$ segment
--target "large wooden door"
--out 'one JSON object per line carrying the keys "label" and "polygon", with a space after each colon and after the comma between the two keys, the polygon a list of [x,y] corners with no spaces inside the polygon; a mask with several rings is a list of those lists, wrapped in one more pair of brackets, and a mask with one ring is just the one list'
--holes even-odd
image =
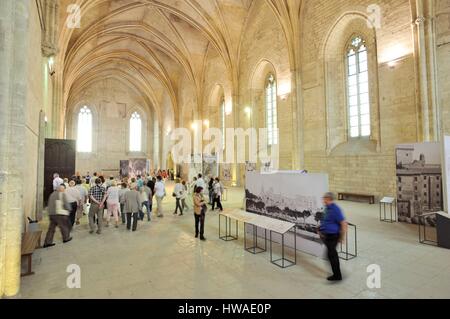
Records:
{"label": "large wooden door", "polygon": [[61,178],[70,178],[75,174],[76,156],[76,141],[72,140],[67,140],[45,139],[45,156],[44,173],[45,171],[44,180],[44,200],[45,206],[50,195],[53,191],[53,174],[58,172]]}

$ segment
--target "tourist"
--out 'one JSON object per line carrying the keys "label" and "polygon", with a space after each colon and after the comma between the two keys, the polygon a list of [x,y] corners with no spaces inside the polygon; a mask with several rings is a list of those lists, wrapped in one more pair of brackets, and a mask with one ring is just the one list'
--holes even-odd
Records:
{"label": "tourist", "polygon": [[69,187],[69,182],[68,178],[64,178],[63,181],[65,188],[68,189]]}
{"label": "tourist", "polygon": [[[113,183],[115,180],[116,179],[112,176],[111,175],[109,181],[106,182],[106,190],[110,187],[111,187]],[[116,185],[117,187],[117,184]]]}
{"label": "tourist", "polygon": [[70,206],[65,193],[65,186],[61,184],[57,188],[50,196],[48,202],[48,212],[50,221],[47,233],[44,244],[44,248],[52,247],[56,245],[53,240],[57,225],[60,229],[64,243],[70,242],[72,239],[70,235],[69,214]]}
{"label": "tourist", "polygon": [[[132,184],[129,191],[124,194],[124,212],[126,212],[127,222],[127,230],[132,230],[133,232],[137,230],[137,228],[141,203],[137,184]],[[132,222],[132,218],[133,220],[133,225]]]}
{"label": "tourist", "polygon": [[82,197],[79,191],[76,186],[76,182],[72,179],[69,183],[69,187],[67,188],[65,192],[67,200],[70,206],[70,229],[72,229],[75,223],[76,219],[77,212],[78,206],[81,203]]}
{"label": "tourist", "polygon": [[[203,191],[203,195],[204,194],[207,188],[207,185],[204,179],[203,180],[203,176],[202,174],[198,174],[198,178],[196,182],[196,188],[201,187]],[[195,194],[195,189],[194,192]]]}
{"label": "tourist", "polygon": [[142,186],[143,188],[144,182],[141,175],[138,175],[137,178],[137,185],[139,188],[139,190]]}
{"label": "tourist", "polygon": [[99,177],[101,181],[101,186],[106,189],[107,186],[106,181],[106,180],[102,174],[100,177],[99,175]]}
{"label": "tourist", "polygon": [[180,210],[180,214],[178,215],[182,216],[183,214],[183,208],[181,204],[181,200],[185,195],[185,190],[183,185],[181,184],[179,178],[178,180],[177,178],[176,183],[174,190],[174,194],[173,194],[176,199],[176,205],[175,210],[173,214],[176,215],[178,214],[178,210]]}
{"label": "tourist", "polygon": [[189,193],[193,196],[195,192],[197,181],[197,177],[194,177],[192,183],[191,181],[190,186],[189,189],[190,187]]}
{"label": "tourist", "polygon": [[114,179],[111,183],[111,185],[107,190],[104,198],[102,202],[102,203],[107,202],[107,208],[106,227],[109,227],[109,224],[111,216],[114,216],[115,228],[119,228],[119,188],[117,187],[117,183]]}
{"label": "tourist", "polygon": [[203,192],[203,188],[201,187],[197,187],[195,191],[194,198],[194,206],[195,228],[195,238],[199,238],[199,234],[202,241],[207,240],[204,236],[204,227],[207,207],[206,206],[202,192]]}
{"label": "tourist", "polygon": [[181,196],[181,201],[183,210],[189,210],[189,208],[187,204],[186,205],[186,200],[188,192],[188,188],[186,183],[187,182],[183,180],[182,182],[183,188],[184,190],[182,198]]}
{"label": "tourist", "polygon": [[59,187],[60,185],[64,183],[64,180],[61,178],[60,177],[58,173],[55,173],[53,176],[53,190],[56,191]]}
{"label": "tourist", "polygon": [[153,178],[149,179],[147,183],[147,188],[148,186],[151,190],[153,195],[154,193],[156,181],[156,179],[154,176]]}
{"label": "tourist", "polygon": [[121,216],[122,224],[125,224],[126,222],[126,214],[124,209],[125,203],[125,193],[129,191],[129,189],[127,183],[123,182],[119,191],[120,212]]}
{"label": "tourist", "polygon": [[163,213],[162,202],[165,196],[166,196],[166,192],[165,187],[162,176],[158,176],[157,179],[157,181],[155,185],[155,195],[157,203],[157,217],[163,218]]}
{"label": "tourist", "polygon": [[147,186],[144,187],[146,193],[147,193],[148,204],[147,205],[147,221],[150,222],[151,220],[152,211],[153,205],[153,192],[151,188]]}
{"label": "tourist", "polygon": [[96,181],[98,177],[97,176],[97,172],[94,172],[93,176],[90,180],[90,188],[94,187],[96,185]]}
{"label": "tourist", "polygon": [[152,197],[152,193],[150,188],[148,186],[144,185],[139,188],[139,190],[141,203],[140,216],[139,216],[141,221],[145,220],[144,219],[145,214],[143,210],[144,206],[148,217],[148,221],[151,221],[151,211],[152,209],[150,205],[150,197]]}
{"label": "tourist", "polygon": [[213,199],[212,208],[213,212],[215,208],[215,204],[217,204],[217,208],[221,211],[223,211],[221,200],[224,189],[222,184],[221,183],[219,178],[216,178],[213,185]]}
{"label": "tourist", "polygon": [[319,228],[319,233],[327,249],[328,258],[330,262],[333,273],[333,275],[327,278],[330,281],[342,281],[342,276],[340,266],[339,256],[336,248],[339,242],[344,240],[347,229],[347,224],[344,216],[341,210],[334,202],[335,198],[333,193],[326,193],[323,198],[323,200],[325,207],[325,212]]}
{"label": "tourist", "polygon": [[89,194],[90,202],[89,219],[90,233],[93,234],[95,230],[95,224],[94,217],[97,221],[97,234],[101,234],[102,230],[103,220],[103,213],[104,205],[102,202],[105,195],[105,190],[102,185],[102,180],[97,177],[95,186],[90,189]]}
{"label": "tourist", "polygon": [[88,195],[88,191],[86,189],[83,185],[85,185],[85,180],[77,180],[76,183],[76,187],[79,192],[81,197],[80,201],[78,205],[76,217],[76,225],[80,225],[80,220],[83,216],[84,210],[84,208],[86,204]]}
{"label": "tourist", "polygon": [[209,203],[208,203],[209,205],[213,205],[214,195],[214,187],[215,179],[210,176],[209,175],[208,189],[208,193]]}

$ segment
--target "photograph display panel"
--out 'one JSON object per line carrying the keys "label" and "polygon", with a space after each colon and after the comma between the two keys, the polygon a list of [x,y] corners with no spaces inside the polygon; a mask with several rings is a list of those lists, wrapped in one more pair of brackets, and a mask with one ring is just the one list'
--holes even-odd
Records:
{"label": "photograph display panel", "polygon": [[[324,246],[317,233],[324,211],[322,200],[323,195],[328,191],[328,175],[324,174],[305,174],[301,172],[279,172],[272,174],[263,174],[256,172],[248,172],[246,180],[246,210],[249,212],[269,217],[294,223],[297,227],[297,249],[319,257],[324,257]],[[287,246],[294,248],[294,232],[287,239]]]}
{"label": "photograph display panel", "polygon": [[[443,189],[442,176],[441,153],[441,147],[440,143],[419,143],[415,144],[408,144],[398,145],[396,149],[397,199],[399,221],[414,224],[419,224],[421,215],[441,211],[443,210]],[[436,226],[436,216],[430,216],[425,218],[425,222],[427,226]]]}

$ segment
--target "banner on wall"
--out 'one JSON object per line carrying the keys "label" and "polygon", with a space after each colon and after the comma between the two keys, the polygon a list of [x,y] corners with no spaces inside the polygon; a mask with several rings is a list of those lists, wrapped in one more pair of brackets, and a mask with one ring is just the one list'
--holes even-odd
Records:
{"label": "banner on wall", "polygon": [[222,177],[223,181],[227,182],[232,181],[232,165],[230,164],[222,164]]}
{"label": "banner on wall", "polygon": [[288,247],[294,247],[294,240],[297,240],[297,249],[322,258],[324,254],[324,246],[317,233],[317,231],[324,213],[322,198],[329,188],[328,175],[324,174],[305,174],[301,172],[278,172],[271,174],[267,174],[255,172],[247,172],[246,181],[246,210],[249,212],[294,223],[297,225],[297,238],[294,239],[294,233],[285,240]]}
{"label": "banner on wall", "polygon": [[218,177],[219,175],[218,156],[216,155],[204,154],[202,158],[202,168],[203,176],[206,177],[210,176],[213,178]]}
{"label": "banner on wall", "polygon": [[[419,224],[419,216],[429,213],[443,211],[443,192],[441,154],[441,147],[440,143],[418,143],[412,144],[397,145],[396,150],[397,188],[397,201],[399,221],[408,223]],[[429,226],[436,226],[436,216],[430,216],[425,218],[425,223]]]}

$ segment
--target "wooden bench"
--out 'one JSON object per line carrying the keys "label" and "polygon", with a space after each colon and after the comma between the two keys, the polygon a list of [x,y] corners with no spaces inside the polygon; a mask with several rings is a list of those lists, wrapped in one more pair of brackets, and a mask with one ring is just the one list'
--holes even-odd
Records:
{"label": "wooden bench", "polygon": [[22,277],[27,276],[33,275],[32,268],[32,256],[34,252],[37,248],[40,248],[40,243],[42,232],[43,231],[36,231],[34,232],[27,232],[23,234],[22,240],[21,253],[21,257],[26,257],[27,259],[27,272],[21,274]]}
{"label": "wooden bench", "polygon": [[338,193],[338,199],[340,200],[344,200],[350,197],[351,198],[356,198],[364,200],[368,200],[370,204],[375,204],[375,196],[371,195],[360,194],[350,193]]}

